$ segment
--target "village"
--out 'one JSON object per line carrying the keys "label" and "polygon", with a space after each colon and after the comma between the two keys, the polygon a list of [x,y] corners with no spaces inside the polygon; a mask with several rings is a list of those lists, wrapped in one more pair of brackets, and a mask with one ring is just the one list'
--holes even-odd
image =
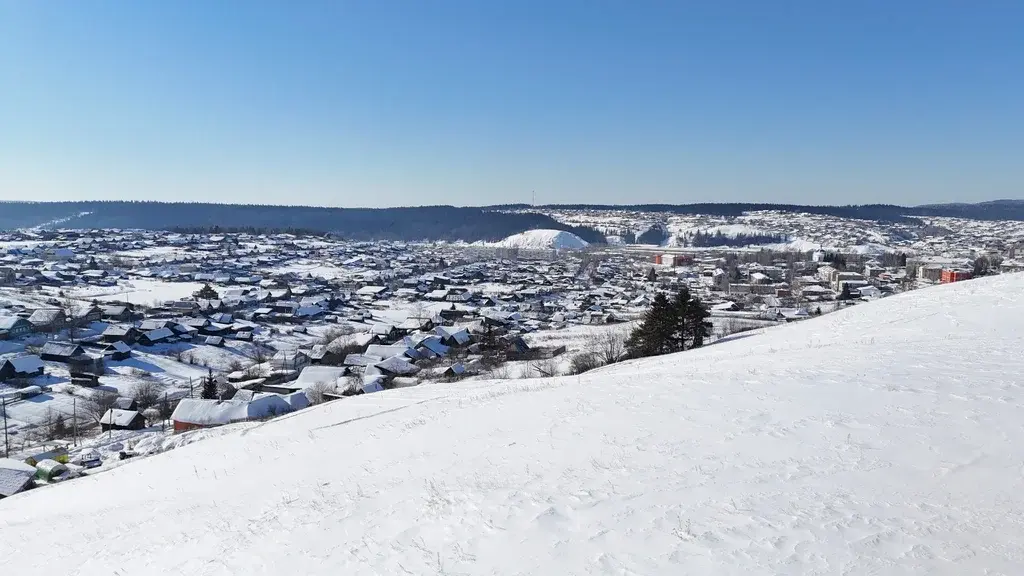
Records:
{"label": "village", "polygon": [[[22,230],[0,234],[0,409],[3,421],[0,499],[29,488],[107,470],[142,457],[318,404],[396,388],[426,385],[456,386],[464,380],[550,377],[575,374],[623,359],[623,342],[656,294],[686,287],[708,305],[714,327],[711,343],[737,333],[811,318],[844,307],[934,284],[964,281],[973,276],[1021,271],[1016,236],[983,223],[956,226],[955,239],[912,238],[892,227],[869,235],[874,245],[838,246],[793,239],[784,245],[688,247],[680,227],[660,246],[621,242],[616,215],[554,214],[604,225],[610,243],[588,245],[564,231],[529,231],[503,243],[351,242],[325,235],[166,232],[133,230]],[[748,222],[701,221],[705,229],[750,226]]]}

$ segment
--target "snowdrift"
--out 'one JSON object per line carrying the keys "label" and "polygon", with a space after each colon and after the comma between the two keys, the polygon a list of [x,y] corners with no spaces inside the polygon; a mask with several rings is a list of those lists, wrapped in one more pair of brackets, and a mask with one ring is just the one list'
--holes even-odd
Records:
{"label": "snowdrift", "polygon": [[531,230],[510,236],[497,243],[497,245],[508,248],[533,249],[582,249],[588,246],[588,243],[570,232],[548,229],[541,229],[537,230]]}
{"label": "snowdrift", "polygon": [[26,573],[42,567],[53,573],[94,574],[616,574],[1019,574],[1024,551],[1023,417],[1024,275],[1005,275],[914,292],[677,355],[625,363],[579,377],[423,386],[345,399],[191,445],[98,475],[0,501],[0,548],[2,573]]}

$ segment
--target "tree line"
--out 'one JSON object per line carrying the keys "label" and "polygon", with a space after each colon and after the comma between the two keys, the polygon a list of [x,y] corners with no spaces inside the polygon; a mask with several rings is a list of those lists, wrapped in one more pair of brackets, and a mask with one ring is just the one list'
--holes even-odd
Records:
{"label": "tree line", "polygon": [[738,216],[754,211],[775,211],[804,213],[883,222],[901,223],[922,226],[926,223],[919,217],[953,217],[980,220],[1024,220],[1024,200],[997,200],[972,204],[965,203],[910,206],[882,204],[854,205],[804,205],[769,203],[718,203],[613,205],[599,204],[552,204],[537,206],[514,204],[489,207],[499,209],[538,209],[585,210],[624,210],[653,213],[666,213],[686,215]]}
{"label": "tree line", "polygon": [[487,210],[473,207],[433,206],[372,209],[300,206],[236,205],[222,204],[112,201],[87,201],[83,202],[5,202],[0,209],[0,229],[29,228],[64,219],[57,227],[170,230],[239,229],[266,230],[300,230],[318,233],[331,233],[349,240],[394,240],[497,241],[511,235],[533,229],[553,229],[571,232],[589,243],[605,244],[605,235],[590,227],[563,224],[544,214]]}

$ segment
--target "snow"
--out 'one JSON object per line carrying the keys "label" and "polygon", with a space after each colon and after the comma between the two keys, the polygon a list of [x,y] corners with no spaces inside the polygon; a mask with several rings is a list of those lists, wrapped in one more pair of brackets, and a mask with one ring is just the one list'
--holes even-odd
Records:
{"label": "snow", "polygon": [[390,574],[1017,574],[1024,554],[1024,481],[1021,470],[1024,347],[1024,275],[1006,275],[909,292],[802,322],[760,331],[680,355],[626,362],[576,377],[425,385],[345,398],[167,452],[93,476],[0,500],[0,532],[19,536],[0,540],[4,573],[29,572],[44,558],[49,572],[80,574]]}
{"label": "snow", "polygon": [[70,291],[73,296],[85,300],[97,300],[101,302],[130,302],[136,304],[150,304],[190,298],[193,294],[203,287],[203,283],[189,282],[167,282],[156,280],[133,279],[121,282],[118,286],[106,288],[100,287],[91,287]]}
{"label": "snow", "polygon": [[558,230],[546,229],[531,230],[510,236],[497,243],[500,247],[527,249],[568,249],[572,250],[586,248],[588,243],[572,233]]}

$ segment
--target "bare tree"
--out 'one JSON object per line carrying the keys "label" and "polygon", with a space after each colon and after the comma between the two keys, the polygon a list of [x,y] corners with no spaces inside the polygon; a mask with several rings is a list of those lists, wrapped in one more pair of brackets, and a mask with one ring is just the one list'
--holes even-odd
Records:
{"label": "bare tree", "polygon": [[490,373],[490,377],[496,379],[509,379],[511,376],[509,365],[502,363],[496,365],[491,369]]}
{"label": "bare tree", "polygon": [[155,406],[159,400],[161,392],[160,388],[154,381],[144,380],[136,384],[133,391],[133,398],[137,405],[139,411],[144,411],[151,407]]}
{"label": "bare tree", "polygon": [[612,330],[605,330],[593,333],[588,339],[588,351],[596,356],[601,365],[605,365],[615,363],[621,360],[626,354],[625,342],[627,338],[627,334],[621,330],[616,329]]}
{"label": "bare tree", "polygon": [[102,418],[108,410],[115,408],[118,397],[117,393],[105,391],[97,391],[88,399],[82,403],[82,412],[95,423],[99,424]]}
{"label": "bare tree", "polygon": [[304,391],[311,404],[315,405],[328,401],[327,394],[328,394],[336,391],[335,387],[324,381],[318,381]]}
{"label": "bare tree", "polygon": [[69,435],[69,433],[64,415],[51,409],[47,409],[45,418],[39,426],[38,431],[38,435],[45,440],[52,440],[64,438]]}
{"label": "bare tree", "polygon": [[573,357],[570,361],[569,373],[573,375],[581,374],[600,367],[604,365],[596,353],[592,352],[581,352]]}
{"label": "bare tree", "polygon": [[82,303],[68,295],[65,295],[60,302],[60,309],[64,316],[66,326],[68,331],[69,341],[74,342],[78,331],[78,326],[79,316],[84,308]]}
{"label": "bare tree", "polygon": [[533,378],[534,377],[541,378],[559,376],[559,368],[557,360],[553,358],[546,358],[532,361],[528,364],[528,368],[527,377]]}

